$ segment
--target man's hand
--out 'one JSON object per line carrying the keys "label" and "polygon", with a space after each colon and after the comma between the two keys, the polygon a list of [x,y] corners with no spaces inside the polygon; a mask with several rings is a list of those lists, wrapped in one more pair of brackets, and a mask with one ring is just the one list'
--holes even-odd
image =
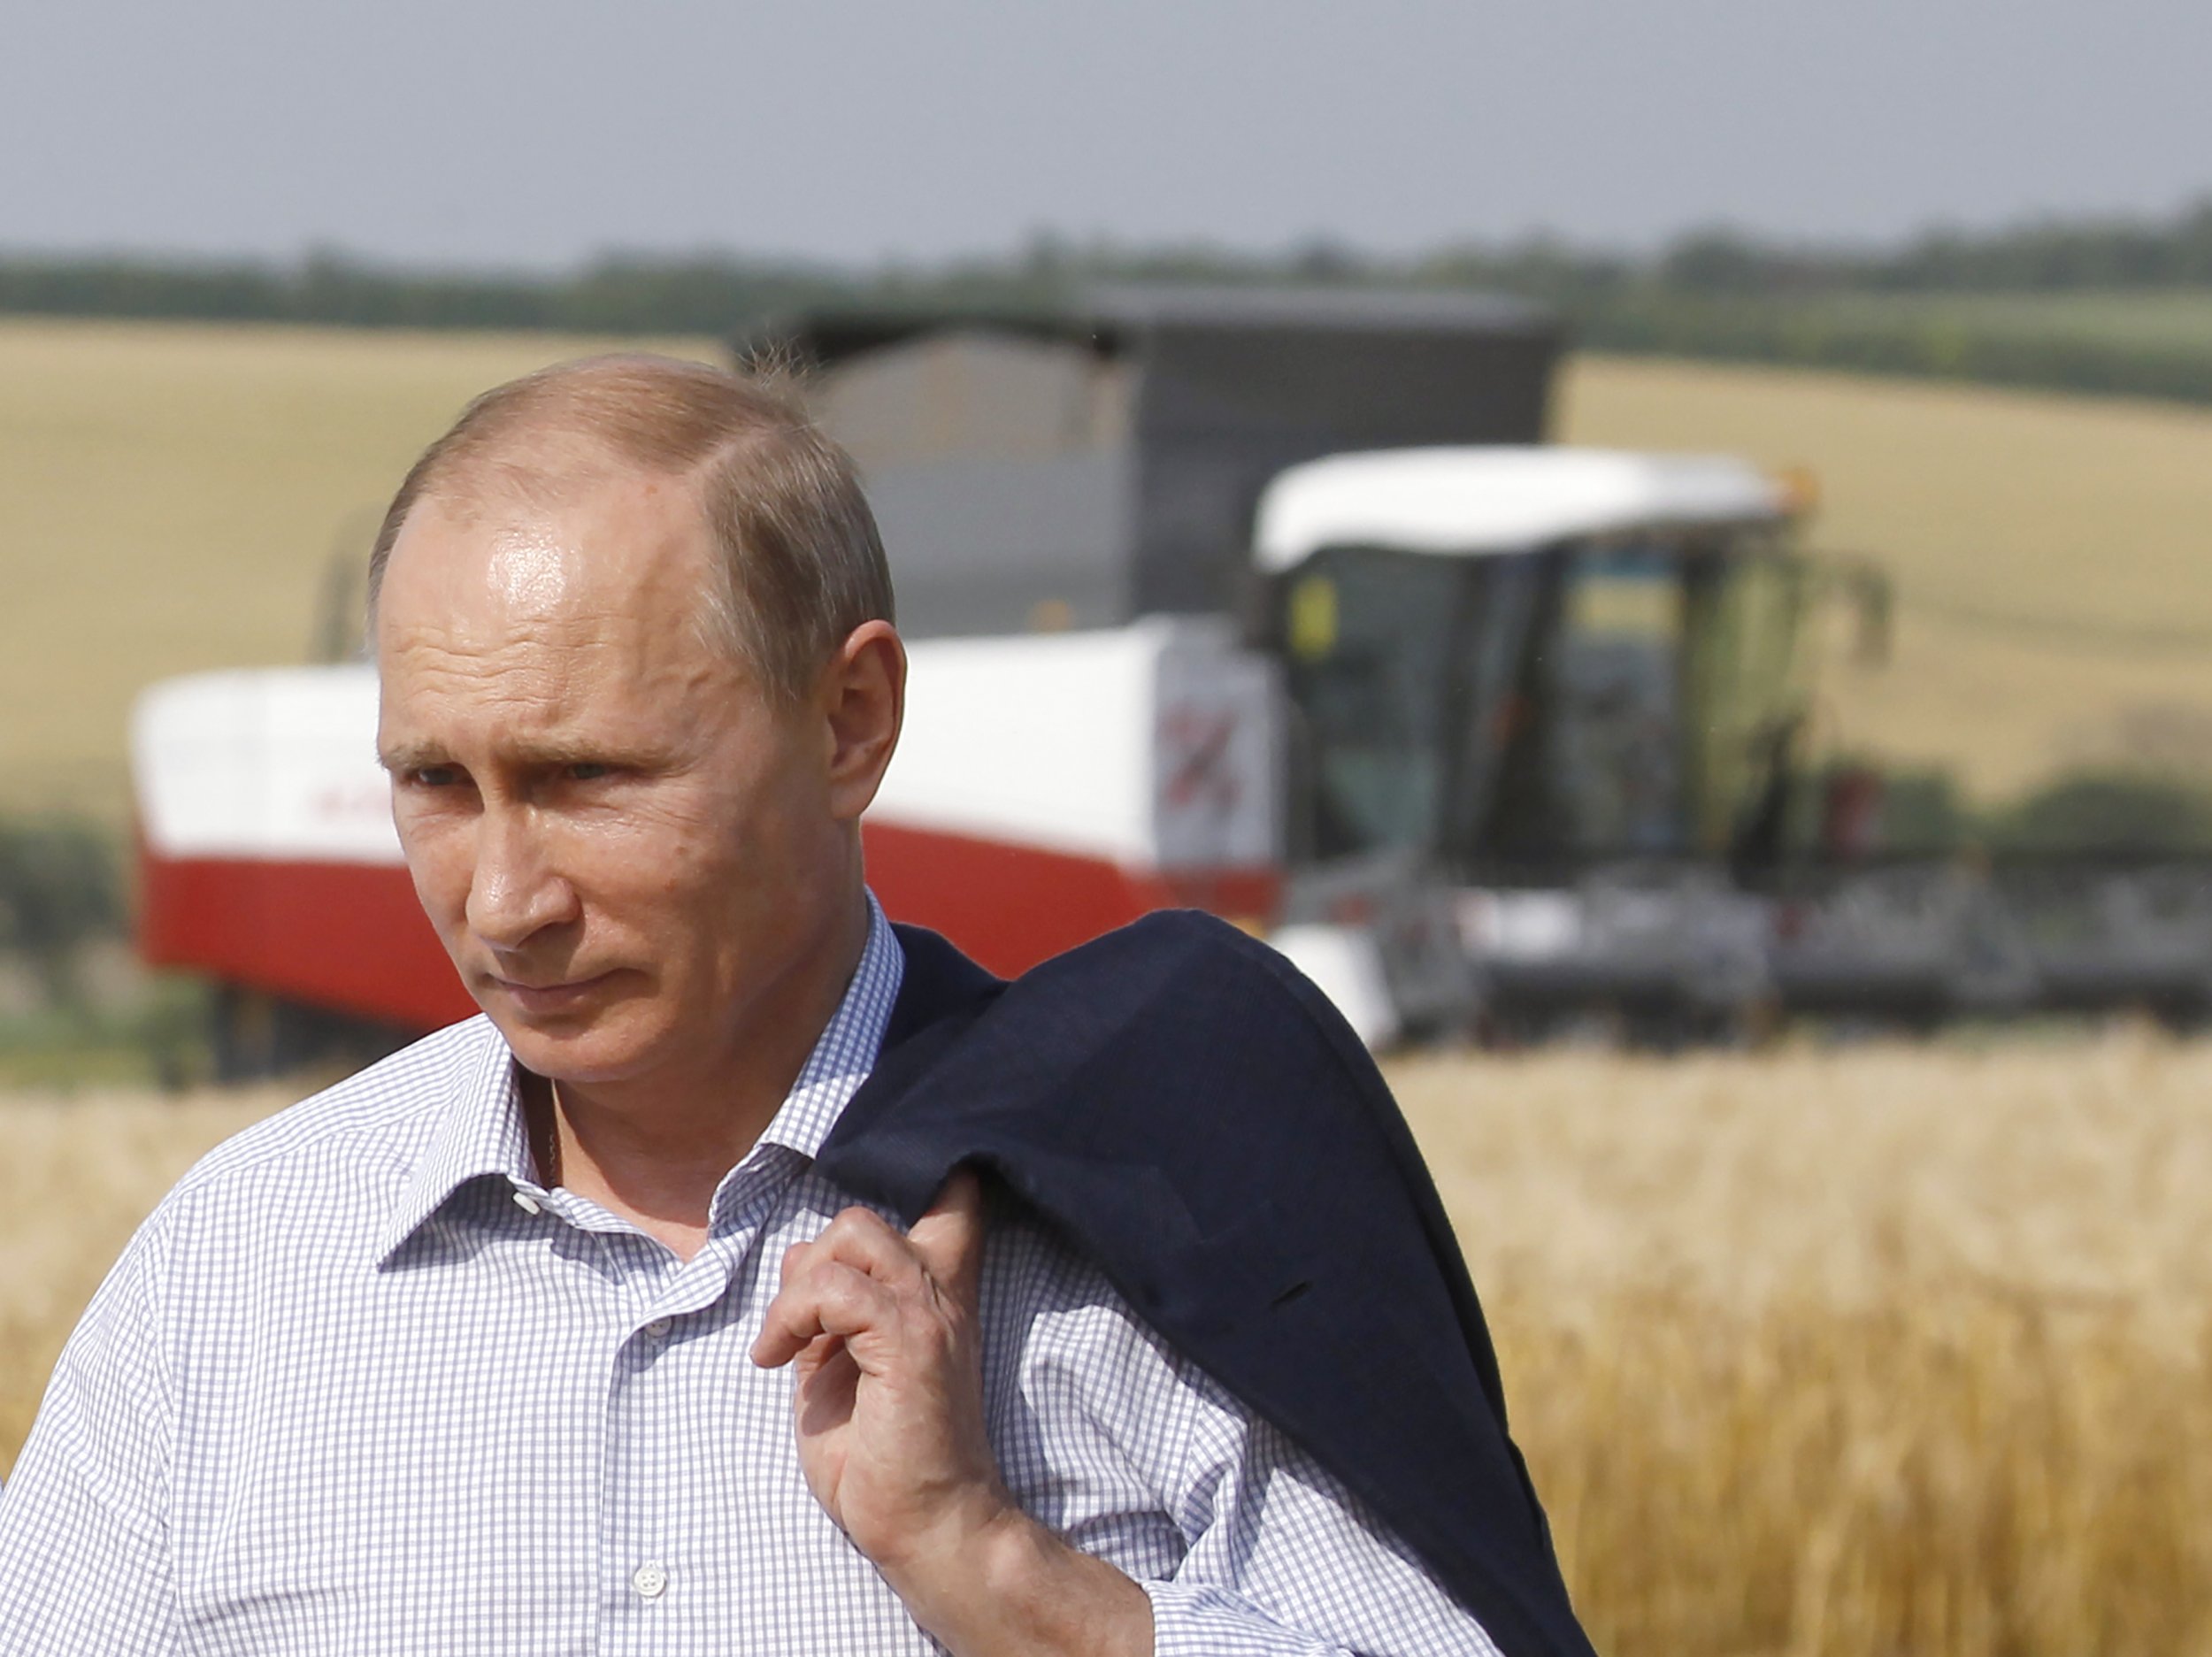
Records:
{"label": "man's hand", "polygon": [[801,1463],[812,1493],[901,1596],[918,1622],[962,1656],[1056,1649],[1141,1653],[1151,1651],[1149,1602],[1141,1589],[1112,1567],[1077,1553],[1025,1515],[1004,1486],[984,1425],[978,1294],[987,1221],[979,1180],[962,1170],[904,1237],[864,1208],[844,1210],[814,1239],[786,1252],[781,1284],[751,1354],[764,1368],[796,1362],[795,1412]]}
{"label": "man's hand", "polygon": [[772,1368],[796,1360],[796,1416],[801,1464],[813,1494],[856,1545],[891,1576],[935,1551],[957,1549],[993,1526],[1014,1504],[1003,1488],[983,1423],[977,1301],[985,1228],[981,1188],[974,1174],[963,1171],[949,1181],[935,1204],[903,1238],[867,1208],[847,1208],[813,1240],[786,1251],[781,1284],[751,1354],[757,1363]]}

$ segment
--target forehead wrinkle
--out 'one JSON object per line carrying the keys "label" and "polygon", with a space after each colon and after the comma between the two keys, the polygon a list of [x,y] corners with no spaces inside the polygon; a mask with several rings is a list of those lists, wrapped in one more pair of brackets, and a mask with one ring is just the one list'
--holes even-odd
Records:
{"label": "forehead wrinkle", "polygon": [[661,723],[692,726],[709,717],[712,706],[743,691],[727,658],[691,648],[684,632],[654,625],[653,618],[618,606],[566,606],[518,617],[508,611],[473,626],[467,616],[442,615],[426,618],[388,646],[383,663],[384,706],[403,725],[420,715],[469,711],[493,717],[512,734],[530,730],[541,736],[565,726],[575,727],[582,741],[600,717],[617,709],[651,710]]}
{"label": "forehead wrinkle", "polygon": [[665,710],[692,702],[705,677],[664,660],[650,632],[634,627],[619,637],[562,638],[541,629],[537,636],[509,631],[492,640],[418,638],[399,648],[383,677],[385,702],[404,718],[419,704],[491,713],[511,728],[544,727],[573,722],[611,696],[623,703],[647,702]]}
{"label": "forehead wrinkle", "polygon": [[[725,648],[702,650],[696,618],[718,563],[696,479],[645,471],[559,482],[567,505],[546,508],[521,499],[507,486],[520,476],[543,476],[537,469],[478,470],[472,475],[490,491],[426,495],[423,513],[403,533],[406,543],[380,620],[378,647],[388,668],[402,667],[417,687],[443,681],[466,699],[486,704],[527,698],[545,715],[565,699],[560,685],[588,661],[605,662],[616,682],[668,708],[700,709],[702,693],[714,699],[751,682],[742,662]],[[465,692],[456,680],[482,680]]]}

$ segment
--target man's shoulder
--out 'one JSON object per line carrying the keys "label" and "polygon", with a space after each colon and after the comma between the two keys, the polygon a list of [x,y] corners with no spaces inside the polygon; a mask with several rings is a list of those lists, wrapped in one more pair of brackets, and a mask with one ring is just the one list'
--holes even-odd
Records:
{"label": "man's shoulder", "polygon": [[189,1206],[224,1193],[342,1172],[373,1184],[379,1175],[403,1176],[424,1148],[441,1114],[462,1091],[480,1085],[486,1066],[504,1062],[506,1048],[488,1020],[480,1016],[434,1032],[243,1130],[216,1147],[188,1170],[163,1205],[165,1210]]}

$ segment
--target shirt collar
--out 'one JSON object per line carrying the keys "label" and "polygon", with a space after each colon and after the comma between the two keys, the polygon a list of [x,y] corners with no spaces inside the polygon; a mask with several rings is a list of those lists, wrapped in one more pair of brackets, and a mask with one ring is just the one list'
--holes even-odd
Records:
{"label": "shirt collar", "polygon": [[442,1084],[448,1091],[447,1103],[438,1111],[433,1137],[417,1159],[377,1240],[379,1263],[383,1264],[460,1186],[480,1176],[503,1176],[516,1183],[534,1183],[517,1071],[510,1049],[486,1018],[470,1021],[480,1030],[481,1039],[461,1047]]}
{"label": "shirt collar", "polygon": [[870,927],[861,960],[837,1010],[823,1032],[780,1108],[761,1135],[762,1142],[784,1146],[811,1160],[842,1111],[873,1068],[903,978],[903,955],[894,932],[872,893],[868,895]]}
{"label": "shirt collar", "polygon": [[[523,1113],[518,1063],[486,1021],[480,1021],[489,1039],[457,1053],[448,1076],[449,1099],[430,1141],[416,1162],[378,1237],[378,1262],[382,1264],[467,1182],[488,1175],[535,1189],[536,1183]],[[866,895],[871,924],[860,962],[835,1012],[819,1037],[786,1098],[759,1139],[761,1145],[780,1145],[810,1160],[873,1065],[903,978],[903,951],[872,892]]]}

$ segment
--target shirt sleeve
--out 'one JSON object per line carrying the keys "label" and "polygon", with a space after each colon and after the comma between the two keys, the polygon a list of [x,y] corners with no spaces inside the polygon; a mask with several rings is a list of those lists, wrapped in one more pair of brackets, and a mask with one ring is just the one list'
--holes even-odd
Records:
{"label": "shirt sleeve", "polygon": [[1500,1657],[1481,1625],[1416,1560],[1383,1523],[1284,1434],[1247,1409],[1187,1362],[1179,1366],[1178,1385],[1200,1405],[1174,1501],[1187,1553],[1170,1578],[1144,1584],[1153,1607],[1156,1657],[1319,1657],[1323,1653],[1356,1653],[1360,1657],[1440,1657],[1444,1653]]}
{"label": "shirt sleeve", "polygon": [[0,1501],[0,1623],[9,1657],[74,1657],[91,1651],[111,1657],[150,1657],[174,1650],[176,1635],[165,1512],[166,1467],[171,1439],[171,1393],[164,1369],[153,1289],[158,1246],[149,1223],[103,1285],[58,1362],[35,1423]]}
{"label": "shirt sleeve", "polygon": [[987,1405],[1002,1471],[1031,1513],[1081,1549],[1112,1562],[1144,1589],[1152,1603],[1156,1657],[1499,1657],[1479,1621],[1435,1578],[1392,1529],[1292,1440],[1163,1337],[1067,1239],[1033,1225],[1009,1225],[995,1234],[982,1282]]}

